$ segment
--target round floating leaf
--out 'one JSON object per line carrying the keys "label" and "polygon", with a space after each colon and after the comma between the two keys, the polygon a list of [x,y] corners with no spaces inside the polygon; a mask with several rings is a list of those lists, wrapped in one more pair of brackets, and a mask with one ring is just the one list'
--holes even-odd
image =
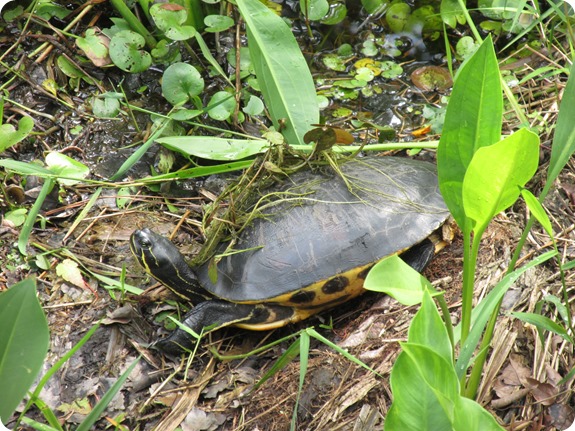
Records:
{"label": "round floating leaf", "polygon": [[342,72],[346,71],[347,66],[346,63],[346,59],[334,53],[328,53],[321,59],[325,66],[332,70]]}
{"label": "round floating leaf", "polygon": [[347,8],[345,3],[333,3],[330,8],[329,12],[325,18],[321,20],[321,23],[328,25],[334,25],[339,23],[345,19],[347,15]]}
{"label": "round floating leaf", "polygon": [[228,16],[218,15],[209,15],[204,18],[204,22],[207,27],[205,30],[207,32],[220,32],[224,31],[228,29],[234,25],[234,20]]}
{"label": "round floating leaf", "polygon": [[381,77],[391,79],[396,78],[403,73],[403,68],[398,64],[392,61],[385,61],[380,63],[381,71]]}
{"label": "round floating leaf", "polygon": [[235,101],[233,95],[225,91],[220,91],[215,93],[209,103],[209,107],[214,106],[208,110],[208,115],[213,119],[221,121],[225,120],[229,118],[233,112],[235,108]]}
{"label": "round floating leaf", "polygon": [[152,62],[150,54],[141,48],[145,45],[145,39],[139,34],[129,30],[122,30],[114,35],[111,40],[109,50],[110,57],[116,66],[127,72],[136,73],[142,72],[148,69]]}
{"label": "round floating leaf", "polygon": [[187,11],[183,6],[171,3],[155,3],[150,9],[150,13],[159,29],[163,31],[166,37],[172,40],[177,40],[177,41],[190,39],[192,37],[197,33],[194,27],[187,25],[183,25],[187,19]]}
{"label": "round floating leaf", "polygon": [[395,3],[389,7],[386,16],[386,21],[391,30],[395,33],[398,33],[404,30],[406,24],[410,14],[411,10],[410,6],[405,3]]}
{"label": "round floating leaf", "polygon": [[383,6],[387,6],[389,1],[385,0],[362,0],[361,2],[364,8],[368,13],[368,14],[372,14],[383,8]]}
{"label": "round floating leaf", "polygon": [[120,103],[118,99],[114,96],[110,97],[107,92],[100,96],[92,98],[92,111],[96,117],[101,118],[114,118],[119,114],[120,110]]}
{"label": "round floating leaf", "polygon": [[162,85],[162,95],[174,106],[183,104],[192,98],[200,94],[204,88],[204,81],[197,69],[190,65],[185,63],[175,63],[166,69],[163,76]]}
{"label": "round floating leaf", "polygon": [[477,50],[479,46],[472,37],[468,36],[464,36],[456,43],[456,52],[459,58],[466,59],[470,57]]}
{"label": "round floating leaf", "polygon": [[264,105],[261,99],[260,98],[253,95],[251,95],[247,104],[242,110],[246,114],[254,116],[262,114],[264,110]]}
{"label": "round floating leaf", "polygon": [[330,8],[329,4],[327,0],[301,0],[300,3],[300,8],[302,13],[310,20],[315,21],[320,20],[325,17],[328,13]]}

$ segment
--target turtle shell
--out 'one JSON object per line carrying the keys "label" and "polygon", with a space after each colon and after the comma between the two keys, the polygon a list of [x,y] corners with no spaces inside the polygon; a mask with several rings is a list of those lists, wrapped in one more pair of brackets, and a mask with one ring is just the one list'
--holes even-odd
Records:
{"label": "turtle shell", "polygon": [[363,279],[368,269],[384,257],[404,251],[421,242],[442,225],[449,215],[439,191],[434,164],[397,157],[368,157],[353,160],[340,166],[341,174],[330,168],[320,172],[303,171],[290,176],[285,182],[268,190],[272,195],[281,197],[267,206],[239,236],[233,246],[233,252],[220,259],[217,264],[217,276],[215,280],[209,274],[209,263],[195,269],[200,281],[206,290],[227,301],[241,303],[275,303],[309,310],[311,314],[362,293]]}

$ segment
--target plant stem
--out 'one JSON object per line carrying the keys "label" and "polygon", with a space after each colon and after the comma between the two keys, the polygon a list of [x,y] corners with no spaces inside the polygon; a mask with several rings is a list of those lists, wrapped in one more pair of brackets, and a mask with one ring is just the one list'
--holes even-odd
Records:
{"label": "plant stem", "polygon": [[131,28],[142,36],[145,40],[147,48],[154,49],[157,43],[155,39],[151,34],[146,28],[132,12],[127,6],[124,0],[110,0],[113,6],[118,12],[128,23]]}

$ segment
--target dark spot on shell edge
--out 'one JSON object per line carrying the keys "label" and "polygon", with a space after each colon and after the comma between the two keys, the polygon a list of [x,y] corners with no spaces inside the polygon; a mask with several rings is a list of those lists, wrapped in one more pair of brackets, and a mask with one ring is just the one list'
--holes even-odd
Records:
{"label": "dark spot on shell edge", "polygon": [[322,293],[329,295],[343,291],[349,285],[349,281],[347,277],[341,276],[337,276],[327,281],[322,287]]}
{"label": "dark spot on shell edge", "polygon": [[300,291],[292,295],[289,301],[296,304],[304,304],[312,302],[315,298],[316,297],[316,293],[312,291]]}

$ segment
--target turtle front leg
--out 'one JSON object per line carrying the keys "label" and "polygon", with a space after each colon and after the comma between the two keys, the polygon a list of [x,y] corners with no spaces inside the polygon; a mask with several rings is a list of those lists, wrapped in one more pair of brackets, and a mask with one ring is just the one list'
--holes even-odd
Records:
{"label": "turtle front leg", "polygon": [[[227,326],[239,324],[244,325],[254,325],[281,320],[289,321],[294,313],[292,308],[261,304],[240,304],[217,300],[211,300],[200,303],[185,315],[182,323],[190,328],[195,332],[199,334],[202,330],[211,331]],[[182,329],[178,328],[167,337],[154,343],[154,347],[166,353],[179,354],[185,349],[191,349],[195,343],[195,338]]]}

